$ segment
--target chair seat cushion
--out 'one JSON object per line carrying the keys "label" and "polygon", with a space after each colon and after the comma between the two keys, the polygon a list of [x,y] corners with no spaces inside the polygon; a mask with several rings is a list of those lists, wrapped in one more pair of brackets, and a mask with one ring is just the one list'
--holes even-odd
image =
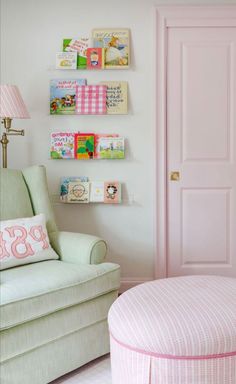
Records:
{"label": "chair seat cushion", "polygon": [[56,311],[91,299],[116,289],[119,287],[119,266],[111,263],[104,263],[96,265],[80,265],[64,262],[57,260],[50,260],[5,270],[1,272],[1,287],[0,291],[1,303],[1,320],[1,329],[5,329],[38,318]]}

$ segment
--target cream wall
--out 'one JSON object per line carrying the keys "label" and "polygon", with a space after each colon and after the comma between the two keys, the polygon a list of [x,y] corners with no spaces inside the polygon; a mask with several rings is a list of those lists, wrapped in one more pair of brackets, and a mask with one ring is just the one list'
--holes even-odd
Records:
{"label": "cream wall", "polygon": [[[123,281],[127,284],[137,281],[145,281],[154,277],[155,242],[155,219],[154,204],[156,192],[155,187],[155,172],[154,161],[155,157],[154,92],[155,63],[154,46],[154,28],[153,7],[158,4],[224,4],[224,1],[188,1],[116,0],[86,0],[1,0],[1,83],[18,84],[31,115],[31,120],[14,120],[14,128],[26,128],[26,137],[11,137],[9,149],[9,167],[20,168],[35,164],[44,164],[47,169],[51,197],[58,194],[59,180],[61,176],[72,175],[86,175],[92,180],[106,180],[117,179],[124,183],[124,203],[118,206],[100,205],[69,205],[55,204],[55,211],[60,229],[96,234],[106,239],[109,246],[108,259],[121,264]],[[63,72],[53,70],[55,52],[60,50],[63,37],[87,36],[94,27],[128,27],[131,31],[132,66],[130,70]],[[90,84],[105,80],[127,80],[129,84],[129,114],[125,116],[49,116],[49,79],[63,78],[86,77]],[[127,137],[127,158],[123,161],[54,161],[49,159],[50,131],[93,131],[97,133],[118,133]],[[231,0],[226,4],[236,4],[236,0]]]}

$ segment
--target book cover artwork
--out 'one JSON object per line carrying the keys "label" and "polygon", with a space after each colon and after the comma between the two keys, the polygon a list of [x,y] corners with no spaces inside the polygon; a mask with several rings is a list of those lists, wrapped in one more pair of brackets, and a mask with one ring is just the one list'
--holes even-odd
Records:
{"label": "book cover artwork", "polygon": [[68,52],[76,52],[77,54],[77,69],[86,69],[87,65],[87,49],[89,46],[89,38],[85,37],[81,37],[81,38],[74,39],[68,38],[70,39],[63,39],[63,51]]}
{"label": "book cover artwork", "polygon": [[105,182],[104,185],[104,203],[111,204],[116,204],[121,203],[121,183],[116,181],[112,182]]}
{"label": "book cover artwork", "polygon": [[87,69],[103,69],[104,67],[104,48],[88,48],[87,51]]}
{"label": "book cover artwork", "polygon": [[94,143],[95,147],[94,152],[94,158],[99,158],[99,143],[101,138],[107,137],[111,138],[115,137],[119,137],[119,135],[117,134],[95,134]]}
{"label": "book cover artwork", "polygon": [[60,193],[60,200],[63,202],[67,202],[68,192],[68,187],[70,182],[87,182],[89,181],[88,177],[82,176],[71,176],[67,177],[63,177],[61,178]]}
{"label": "book cover artwork", "polygon": [[79,182],[69,182],[68,187],[68,194],[67,201],[73,203],[71,202],[84,203],[89,203],[89,189],[90,183],[88,182],[83,182],[77,181]]}
{"label": "book cover artwork", "polygon": [[55,79],[50,81],[50,114],[54,115],[56,114],[61,115],[66,114],[75,114],[76,98],[76,87],[79,85],[86,85],[86,79],[66,80]]}
{"label": "book cover artwork", "polygon": [[90,202],[104,202],[104,181],[94,181],[90,183]]}
{"label": "book cover artwork", "polygon": [[96,114],[106,114],[107,112],[106,101],[106,93],[107,87],[104,85],[88,85],[86,86],[78,86],[76,89],[76,114],[85,114],[89,115]]}
{"label": "book cover artwork", "polygon": [[96,147],[96,157],[99,159],[124,159],[125,155],[124,148],[124,137],[98,137]]}
{"label": "book cover artwork", "polygon": [[124,81],[119,82],[115,81],[105,81],[100,83],[103,84],[107,86],[106,102],[107,110],[107,114],[127,114],[128,112],[128,96],[127,98],[128,83]]}
{"label": "book cover artwork", "polygon": [[78,159],[93,159],[94,153],[94,134],[86,133],[79,133],[75,135],[75,158]]}
{"label": "book cover artwork", "polygon": [[105,68],[111,69],[114,68],[128,68],[130,64],[129,36],[129,29],[94,29],[92,33],[93,39],[93,43],[94,47],[101,48],[105,48]]}
{"label": "book cover artwork", "polygon": [[51,136],[51,150],[50,154],[52,159],[73,159],[74,157],[74,134],[72,133],[52,133]]}
{"label": "book cover artwork", "polygon": [[77,68],[77,52],[57,52],[56,55],[56,69],[68,69],[68,70]]}

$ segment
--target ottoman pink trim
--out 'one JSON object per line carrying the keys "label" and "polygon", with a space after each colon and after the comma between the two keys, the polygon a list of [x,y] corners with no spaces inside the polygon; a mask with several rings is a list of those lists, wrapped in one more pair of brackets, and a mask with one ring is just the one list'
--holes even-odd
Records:
{"label": "ottoman pink trim", "polygon": [[236,356],[236,351],[218,354],[207,355],[201,356],[179,356],[164,354],[160,354],[155,352],[147,351],[134,347],[131,346],[120,341],[115,338],[111,332],[110,331],[110,336],[112,337],[115,342],[127,349],[132,351],[146,355],[153,357],[164,359],[179,360],[205,360],[223,358],[229,357]]}

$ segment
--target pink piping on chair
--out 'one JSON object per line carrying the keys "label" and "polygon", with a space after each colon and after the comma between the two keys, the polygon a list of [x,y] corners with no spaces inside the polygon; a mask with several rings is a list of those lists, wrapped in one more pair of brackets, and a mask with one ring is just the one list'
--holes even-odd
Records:
{"label": "pink piping on chair", "polygon": [[158,354],[160,353],[146,351],[135,347],[130,346],[116,339],[110,331],[110,335],[114,340],[116,342],[120,345],[125,348],[136,352],[139,353],[153,357],[164,359],[181,360],[205,360],[223,358],[229,357],[236,356],[236,351],[218,354],[207,355],[199,356],[178,356],[166,354]]}

